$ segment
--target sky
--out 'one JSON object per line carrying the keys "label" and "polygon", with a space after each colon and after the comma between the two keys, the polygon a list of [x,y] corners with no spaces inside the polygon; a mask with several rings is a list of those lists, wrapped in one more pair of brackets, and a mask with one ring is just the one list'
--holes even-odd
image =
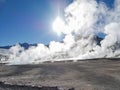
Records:
{"label": "sky", "polygon": [[[52,24],[55,19],[58,15],[58,6],[60,10],[60,12],[59,13],[62,18],[64,18],[64,11],[65,7],[72,3],[72,0],[0,0],[0,46],[12,45],[18,43],[32,43],[30,44],[36,43],[40,43],[47,44],[51,41],[53,40],[56,41],[61,41],[63,37],[58,36],[52,29]],[[97,0],[98,2],[102,1],[106,3],[108,7],[113,8],[113,4],[114,0]]]}

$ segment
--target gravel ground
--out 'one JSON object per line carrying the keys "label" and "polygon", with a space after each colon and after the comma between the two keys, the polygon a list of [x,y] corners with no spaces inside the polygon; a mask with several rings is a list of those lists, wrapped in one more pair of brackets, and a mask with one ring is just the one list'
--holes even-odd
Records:
{"label": "gravel ground", "polygon": [[[54,89],[58,90],[55,88],[49,89],[47,88],[41,89],[42,86],[47,87],[57,87],[61,90],[120,90],[120,59],[101,59],[97,60],[89,60],[74,62],[63,62],[45,63],[37,65],[16,65],[10,66],[2,64],[0,66],[0,90],[56,90]],[[20,86],[20,89],[15,89],[15,87],[19,88]],[[13,87],[14,85],[18,85],[14,87]],[[21,89],[21,86],[25,86],[23,87]],[[8,87],[7,89],[4,87]],[[27,89],[24,88],[28,87],[27,88]]]}

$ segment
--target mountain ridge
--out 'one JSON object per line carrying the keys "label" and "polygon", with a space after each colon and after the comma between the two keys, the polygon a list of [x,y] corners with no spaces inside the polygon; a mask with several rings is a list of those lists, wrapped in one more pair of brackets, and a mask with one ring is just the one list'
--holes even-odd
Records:
{"label": "mountain ridge", "polygon": [[[31,44],[24,42],[26,43],[17,43],[22,47],[24,47],[24,49],[27,49],[32,46],[37,46],[38,44],[37,43]],[[97,43],[97,45],[101,46],[99,45],[101,45],[100,42],[104,39],[102,38],[97,36],[96,35],[95,40]],[[10,49],[11,47],[17,45],[15,44],[11,45],[3,46],[0,46],[0,49]],[[44,45],[48,47],[49,47],[49,43],[48,45]],[[63,43],[63,42],[64,41],[60,42]]]}

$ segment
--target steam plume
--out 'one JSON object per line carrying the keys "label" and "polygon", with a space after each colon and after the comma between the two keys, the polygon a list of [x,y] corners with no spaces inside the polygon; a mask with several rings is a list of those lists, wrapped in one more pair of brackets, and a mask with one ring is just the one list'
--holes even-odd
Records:
{"label": "steam plume", "polygon": [[[52,41],[50,42],[49,47],[46,47],[46,46],[42,44],[38,44],[37,47],[31,47],[27,50],[25,50],[19,45],[13,46],[9,51],[11,52],[10,57],[8,61],[11,64],[18,64],[35,63],[48,61],[52,61],[65,59],[66,60],[69,58],[79,59],[98,58],[116,57],[120,57],[120,0],[115,0],[114,4],[114,8],[109,9],[106,5],[105,3],[101,2],[99,3],[95,0],[74,0],[65,10],[65,20],[61,27],[63,28],[62,33],[65,34],[65,38],[63,39],[63,43]],[[101,32],[107,35],[105,37],[101,42],[99,46],[97,43],[96,38],[96,34],[100,32]]]}

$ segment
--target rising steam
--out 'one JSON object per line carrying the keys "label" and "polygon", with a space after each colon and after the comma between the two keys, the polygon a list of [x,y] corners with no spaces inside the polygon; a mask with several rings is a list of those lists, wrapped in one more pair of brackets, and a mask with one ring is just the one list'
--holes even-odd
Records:
{"label": "rising steam", "polygon": [[[49,47],[46,47],[46,46],[42,44],[38,44],[37,47],[31,47],[27,50],[26,50],[18,44],[17,45],[12,47],[9,49],[10,53],[10,56],[8,62],[11,64],[17,64],[36,63],[48,61],[64,60],[66,60],[69,58],[79,59],[98,58],[116,57],[120,57],[120,0],[115,0],[114,7],[115,8],[110,9],[102,2],[99,3],[94,0],[74,0],[65,10],[65,21],[61,22],[65,24],[60,24],[60,25],[57,31],[58,31],[58,34],[61,33],[65,34],[65,38],[63,39],[63,43],[52,41],[50,42]],[[100,32],[106,34],[105,38],[101,41],[100,45],[97,44],[96,39],[96,34]],[[60,31],[59,29],[65,29]],[[58,28],[53,28],[56,29]]]}

